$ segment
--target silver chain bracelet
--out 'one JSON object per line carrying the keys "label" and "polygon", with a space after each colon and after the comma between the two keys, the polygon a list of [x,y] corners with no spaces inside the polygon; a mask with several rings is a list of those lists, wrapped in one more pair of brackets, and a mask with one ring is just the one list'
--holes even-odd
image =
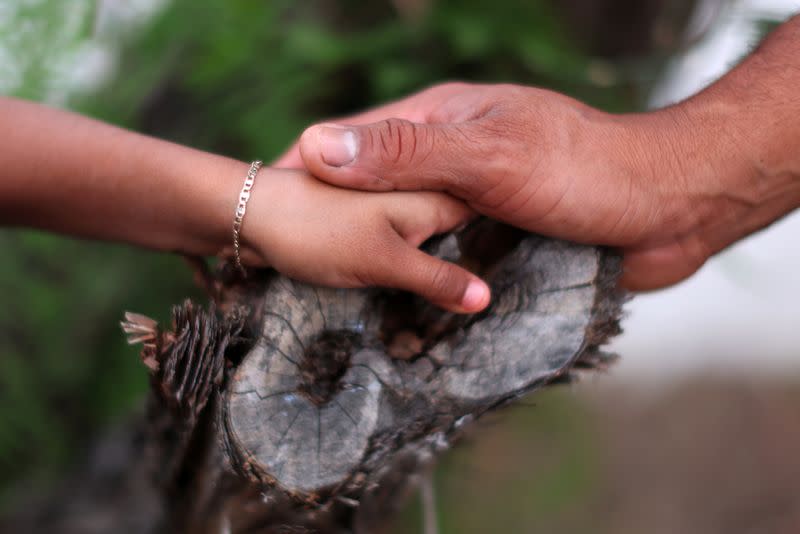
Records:
{"label": "silver chain bracelet", "polygon": [[234,264],[244,277],[246,272],[241,262],[240,251],[240,232],[246,211],[247,203],[250,198],[255,179],[262,165],[262,161],[257,160],[252,162],[239,196],[238,203],[235,213],[233,225]]}

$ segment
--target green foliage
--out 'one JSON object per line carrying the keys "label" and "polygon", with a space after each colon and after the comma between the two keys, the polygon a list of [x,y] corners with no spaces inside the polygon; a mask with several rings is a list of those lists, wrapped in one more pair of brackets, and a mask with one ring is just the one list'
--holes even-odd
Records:
{"label": "green foliage", "polygon": [[0,470],[5,485],[22,476],[46,481],[57,468],[73,458],[76,448],[92,437],[99,425],[105,425],[136,408],[146,385],[146,378],[134,350],[127,347],[117,325],[124,309],[134,309],[163,319],[167,317],[170,305],[193,293],[187,270],[179,259],[163,254],[145,253],[120,246],[87,243],[59,238],[32,231],[18,232],[0,232],[0,250],[6,251],[0,264],[0,388]]}
{"label": "green foliage", "polygon": [[55,93],[66,84],[70,74],[63,69],[90,36],[97,6],[96,0],[72,0],[68,2],[55,2],[48,0],[31,0],[27,1],[11,1],[0,8],[0,92],[36,100],[49,100],[56,97]]}
{"label": "green foliage", "polygon": [[573,46],[551,2],[539,0],[505,2],[503,8],[487,8],[484,2],[469,0],[430,3],[429,11],[419,19],[403,20],[384,2],[336,2],[315,0],[299,3],[287,0],[208,2],[176,0],[151,28],[130,45],[123,57],[117,82],[99,95],[94,95],[88,109],[91,113],[201,147],[221,151],[244,159],[277,156],[310,122],[362,109],[368,105],[394,99],[437,82],[454,79],[494,82],[512,81],[554,87],[601,106],[618,109],[626,104],[618,91],[597,88],[588,79],[589,59]]}

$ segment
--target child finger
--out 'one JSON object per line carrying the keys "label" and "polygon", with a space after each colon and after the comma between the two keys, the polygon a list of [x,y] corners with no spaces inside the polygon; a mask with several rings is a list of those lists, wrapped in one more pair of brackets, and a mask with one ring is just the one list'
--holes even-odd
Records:
{"label": "child finger", "polygon": [[473,313],[481,311],[488,305],[490,298],[490,289],[483,280],[461,267],[431,256],[404,243],[391,257],[380,275],[374,277],[380,284],[413,292],[443,308],[456,313]]}

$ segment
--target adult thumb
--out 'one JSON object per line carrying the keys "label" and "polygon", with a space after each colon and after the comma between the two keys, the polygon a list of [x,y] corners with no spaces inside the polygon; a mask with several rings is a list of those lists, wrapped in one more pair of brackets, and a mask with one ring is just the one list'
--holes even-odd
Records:
{"label": "adult thumb", "polygon": [[468,131],[476,126],[470,123],[446,124],[426,124],[393,118],[366,125],[321,124],[309,127],[300,138],[300,152],[307,169],[314,175],[327,182],[344,187],[379,191],[396,190],[444,190],[464,197],[463,184],[480,169],[480,159],[476,157],[475,148]]}

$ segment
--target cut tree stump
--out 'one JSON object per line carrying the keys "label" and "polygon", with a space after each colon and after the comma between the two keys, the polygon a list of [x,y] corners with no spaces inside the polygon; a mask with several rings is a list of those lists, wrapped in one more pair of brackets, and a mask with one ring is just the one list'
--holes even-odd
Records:
{"label": "cut tree stump", "polygon": [[[167,332],[145,317],[128,313],[123,326],[131,342],[143,342],[142,359],[152,373],[153,391],[137,457],[128,464],[129,478],[151,474],[159,504],[146,512],[152,516],[150,532],[224,533],[319,532],[324,533],[381,532],[425,471],[481,416],[547,384],[569,379],[574,368],[602,368],[614,358],[599,347],[619,330],[618,320],[624,295],[616,288],[620,259],[607,250],[539,237],[482,219],[461,232],[433,240],[427,247],[433,254],[466,266],[489,281],[493,294],[491,306],[481,314],[466,317],[446,313],[409,294],[387,290],[342,290],[313,287],[271,272],[250,273],[245,281],[235,279],[231,268],[204,278],[216,301],[206,310],[187,302],[174,308],[172,329]],[[131,510],[117,502],[120,533]],[[59,528],[51,522],[52,532],[78,532]]]}

